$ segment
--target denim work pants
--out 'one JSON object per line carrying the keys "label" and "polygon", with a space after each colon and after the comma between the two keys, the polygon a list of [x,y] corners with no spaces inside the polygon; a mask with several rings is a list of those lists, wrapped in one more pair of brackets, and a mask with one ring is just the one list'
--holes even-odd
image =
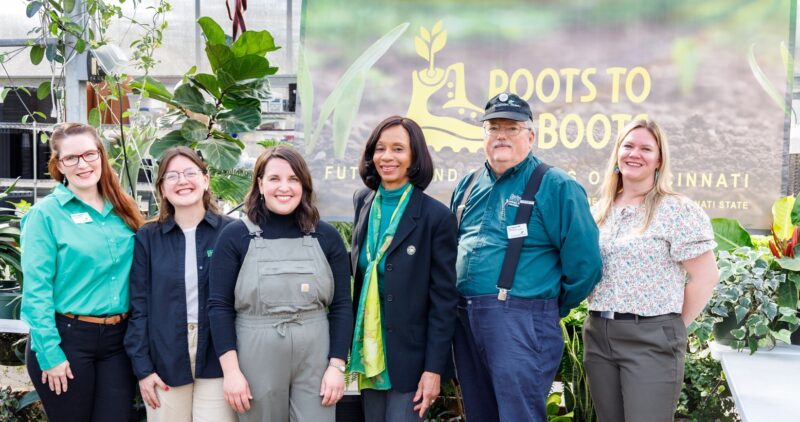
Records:
{"label": "denim work pants", "polygon": [[133,419],[133,400],[136,382],[130,361],[123,346],[123,340],[127,326],[127,320],[115,325],[98,324],[72,319],[58,314],[54,317],[61,340],[60,345],[68,360],[74,379],[68,379],[67,391],[57,395],[45,384],[41,382],[42,371],[28,341],[26,356],[27,369],[32,382],[42,401],[48,419],[53,422],[125,422]]}
{"label": "denim work pants", "polygon": [[495,294],[460,298],[458,309],[458,322],[455,333],[454,350],[457,377],[462,390],[467,420],[485,422],[502,421],[507,422],[546,421],[546,401],[559,365],[564,346],[559,320],[557,299],[541,300],[509,297],[506,301],[499,301]]}

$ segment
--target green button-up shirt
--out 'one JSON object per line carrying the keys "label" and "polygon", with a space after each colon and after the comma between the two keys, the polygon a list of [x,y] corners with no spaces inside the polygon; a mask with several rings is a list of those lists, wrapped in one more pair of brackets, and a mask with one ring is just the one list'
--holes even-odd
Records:
{"label": "green button-up shirt", "polygon": [[85,203],[66,187],[59,183],[52,193],[34,205],[22,219],[22,267],[25,279],[23,293],[21,317],[30,326],[31,346],[42,369],[49,369],[65,361],[66,357],[60,347],[61,339],[55,323],[55,313],[71,313],[77,315],[109,315],[127,312],[129,308],[129,273],[133,257],[134,233],[114,211],[112,206],[107,200],[101,213]]}
{"label": "green button-up shirt", "polygon": [[[535,205],[527,227],[528,233],[524,240],[519,263],[509,295],[522,298],[547,299],[558,298],[562,316],[586,298],[600,278],[602,269],[598,240],[598,229],[591,215],[585,190],[561,169],[551,168],[545,175],[535,199]],[[459,230],[459,241],[457,261],[457,288],[462,296],[497,294],[497,283],[508,244],[507,226],[513,225],[524,188],[540,161],[530,154],[526,159],[497,178],[487,163],[478,173],[464,210]],[[467,176],[456,186],[451,203],[451,210],[455,213],[466,188]]]}

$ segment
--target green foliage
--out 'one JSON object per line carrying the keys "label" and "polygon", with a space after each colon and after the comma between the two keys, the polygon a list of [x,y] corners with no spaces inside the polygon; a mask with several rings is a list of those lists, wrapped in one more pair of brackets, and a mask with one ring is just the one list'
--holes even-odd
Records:
{"label": "green foliage", "polygon": [[[139,78],[131,84],[135,90],[143,95],[166,103],[178,109],[178,121],[181,125],[180,130],[171,131],[152,145],[149,152],[155,158],[159,158],[167,148],[178,145],[184,145],[200,151],[211,168],[216,171],[230,170],[238,163],[244,146],[237,138],[238,133],[252,131],[261,124],[261,101],[269,95],[267,76],[275,73],[278,69],[271,66],[265,54],[277,50],[272,35],[267,31],[247,31],[232,45],[220,26],[209,17],[201,17],[198,22],[206,39],[205,51],[213,72],[212,74],[195,74],[195,68],[190,69],[184,76],[184,83],[171,94],[162,83],[150,78]],[[211,185],[225,190],[221,196],[229,197],[230,192],[239,190],[241,180],[223,177]]]}
{"label": "green foliage", "polygon": [[336,229],[342,238],[347,248],[350,249],[351,245],[350,243],[352,238],[353,224],[352,222],[331,221],[333,222],[330,222]]}
{"label": "green foliage", "polygon": [[[797,288],[792,279],[787,279],[786,271],[777,266],[767,250],[743,247],[731,252],[725,251],[719,252],[718,265],[720,272],[720,282],[715,288],[704,313],[690,325],[689,331],[696,334],[701,341],[708,341],[714,324],[728,323],[732,328],[722,328],[718,324],[716,336],[718,342],[724,339],[719,337],[731,334],[730,346],[738,350],[747,347],[752,354],[760,347],[772,348],[778,339],[785,343],[790,343],[790,335],[800,324],[797,315]],[[789,306],[781,306],[781,304],[793,304]]]}
{"label": "green foliage", "polygon": [[[23,280],[23,275],[21,265],[20,238],[20,228],[19,224],[22,214],[18,214],[16,209],[0,208],[0,211],[10,212],[7,214],[0,215],[0,278],[7,274],[13,276],[21,285]],[[6,198],[14,189],[19,178],[10,186],[0,193],[0,201]]]}
{"label": "green foliage", "polygon": [[303,107],[304,137],[306,141],[306,152],[313,150],[325,124],[333,112],[337,111],[334,117],[334,150],[338,158],[343,158],[346,144],[352,122],[360,105],[367,73],[373,66],[408,28],[409,23],[403,23],[394,28],[374,43],[361,54],[345,72],[336,84],[333,90],[323,103],[315,126],[312,131],[311,123],[314,109],[313,83],[305,55],[301,52],[298,74],[298,90],[301,96],[301,103]]}
{"label": "green foliage", "polygon": [[[9,385],[0,389],[0,421],[34,422],[47,421],[46,417],[40,403],[30,406],[38,401],[38,396],[35,391],[26,393],[22,392],[13,391]],[[30,398],[34,398],[33,402]]]}
{"label": "green foliage", "polygon": [[717,251],[729,251],[744,246],[752,247],[753,245],[750,234],[743,228],[737,220],[726,218],[715,218],[711,220],[717,246]]}
{"label": "green foliage", "polygon": [[676,414],[676,418],[685,418],[691,421],[708,421],[733,422],[738,420],[735,410],[735,405],[723,371],[720,362],[710,356],[710,352],[705,341],[700,341],[698,336],[689,334],[689,351],[686,355],[685,363],[684,382],[679,398]]}
{"label": "green foliage", "polygon": [[564,352],[559,370],[564,388],[564,399],[568,413],[574,420],[592,422],[597,420],[591,395],[589,389],[587,376],[583,363],[584,342],[582,336],[582,326],[588,314],[588,304],[584,300],[580,305],[572,310],[561,322],[562,333],[565,344]]}

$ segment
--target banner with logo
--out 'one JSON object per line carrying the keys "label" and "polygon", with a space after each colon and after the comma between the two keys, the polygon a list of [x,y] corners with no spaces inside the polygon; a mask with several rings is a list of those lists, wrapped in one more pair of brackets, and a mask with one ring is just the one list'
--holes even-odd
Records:
{"label": "banner with logo", "polygon": [[627,0],[569,1],[458,1],[306,0],[303,5],[298,75],[300,136],[298,142],[312,169],[320,209],[325,219],[352,220],[352,192],[363,187],[357,168],[369,132],[384,118],[396,114],[409,116],[422,126],[436,166],[435,178],[427,192],[447,204],[457,180],[483,164],[481,117],[487,100],[500,92],[513,92],[528,100],[534,112],[535,156],[570,173],[594,200],[618,130],[637,116],[647,116],[659,123],[669,140],[674,189],[698,202],[712,217],[733,217],[752,228],[767,228],[771,222],[770,206],[781,194],[789,112],[786,93],[792,69],[789,38],[794,35],[794,0],[639,1]]}

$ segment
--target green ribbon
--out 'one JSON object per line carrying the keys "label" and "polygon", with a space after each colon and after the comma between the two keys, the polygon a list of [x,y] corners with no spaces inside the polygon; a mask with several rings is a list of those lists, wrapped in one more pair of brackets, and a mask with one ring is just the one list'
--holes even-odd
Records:
{"label": "green ribbon", "polygon": [[404,190],[399,202],[391,216],[389,224],[383,235],[379,235],[381,217],[381,207],[382,197],[379,189],[371,206],[366,245],[367,269],[365,273],[359,303],[351,354],[350,371],[359,375],[359,389],[369,388],[379,390],[389,390],[391,386],[386,361],[378,285],[378,266],[393,239],[402,216],[409,201],[413,187],[410,183]]}

